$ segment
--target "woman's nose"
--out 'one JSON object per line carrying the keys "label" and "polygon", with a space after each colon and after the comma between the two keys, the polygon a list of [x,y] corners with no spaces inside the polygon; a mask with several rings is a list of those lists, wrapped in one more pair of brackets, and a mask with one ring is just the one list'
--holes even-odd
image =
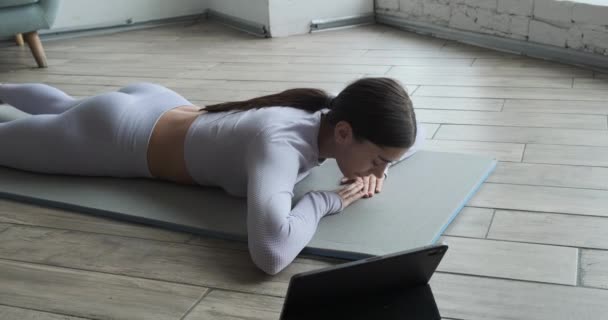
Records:
{"label": "woman's nose", "polygon": [[372,170],[372,174],[376,176],[379,179],[384,177],[384,173],[387,167],[386,163],[385,165],[379,166]]}

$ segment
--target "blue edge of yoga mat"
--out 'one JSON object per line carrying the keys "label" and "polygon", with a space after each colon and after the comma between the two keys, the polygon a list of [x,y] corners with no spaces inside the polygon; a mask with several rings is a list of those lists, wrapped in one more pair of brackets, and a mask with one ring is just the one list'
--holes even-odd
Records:
{"label": "blue edge of yoga mat", "polygon": [[453,221],[465,205],[479,189],[484,182],[486,181],[489,176],[494,170],[496,167],[498,161],[494,160],[491,166],[486,173],[480,180],[472,190],[465,198],[460,206],[453,212],[448,221],[436,235],[433,239],[432,243],[436,243],[447,228]]}

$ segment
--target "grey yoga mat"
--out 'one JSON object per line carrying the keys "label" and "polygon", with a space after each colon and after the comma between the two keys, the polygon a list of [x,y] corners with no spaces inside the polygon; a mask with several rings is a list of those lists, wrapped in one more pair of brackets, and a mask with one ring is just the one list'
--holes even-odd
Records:
{"label": "grey yoga mat", "polygon": [[[349,259],[356,259],[414,248],[435,243],[446,228],[495,167],[495,160],[485,157],[451,153],[420,151],[408,159],[392,167],[382,192],[371,198],[359,200],[339,214],[327,216],[321,220],[315,236],[305,249],[306,253]],[[228,196],[221,189],[196,186],[187,186],[145,179],[125,179],[52,175],[40,174],[0,167],[0,197],[46,206],[56,207],[217,237],[246,241],[246,199]],[[297,185],[294,191],[296,200],[309,190],[336,190],[341,175],[334,161],[330,160],[312,171],[311,175]],[[0,108],[0,122],[13,118],[19,114]]]}

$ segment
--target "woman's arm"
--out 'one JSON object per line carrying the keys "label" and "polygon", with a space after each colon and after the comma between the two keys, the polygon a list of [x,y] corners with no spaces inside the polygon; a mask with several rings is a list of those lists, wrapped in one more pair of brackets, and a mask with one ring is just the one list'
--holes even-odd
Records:
{"label": "woman's arm", "polygon": [[270,141],[261,134],[249,148],[247,160],[248,164],[248,212],[247,221],[249,250],[253,261],[260,269],[269,274],[276,274],[290,264],[300,252],[311,240],[315,232],[320,219],[327,214],[339,212],[342,208],[342,199],[336,192],[309,192],[292,207],[293,189],[300,165],[299,153],[286,143],[275,141]]}

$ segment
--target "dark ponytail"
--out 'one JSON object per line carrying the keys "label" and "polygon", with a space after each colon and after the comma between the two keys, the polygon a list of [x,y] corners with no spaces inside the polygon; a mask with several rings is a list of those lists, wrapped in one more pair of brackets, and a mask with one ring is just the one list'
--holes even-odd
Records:
{"label": "dark ponytail", "polygon": [[326,108],[329,108],[333,97],[323,90],[319,89],[305,88],[297,88],[283,91],[279,93],[259,97],[243,101],[228,102],[206,106],[204,110],[208,112],[221,112],[235,110],[247,110],[273,106],[287,106],[313,112]]}
{"label": "dark ponytail", "polygon": [[327,115],[328,122],[334,125],[341,121],[346,121],[351,125],[355,137],[359,140],[367,140],[379,146],[387,147],[408,148],[414,144],[417,132],[416,119],[412,103],[406,91],[400,83],[390,78],[362,78],[350,84],[335,97],[322,90],[305,88],[291,89],[275,94],[259,97],[244,101],[229,102],[206,106],[204,110],[211,112],[221,112],[235,110],[247,110],[275,106],[286,106],[314,112],[327,108],[331,110]]}

